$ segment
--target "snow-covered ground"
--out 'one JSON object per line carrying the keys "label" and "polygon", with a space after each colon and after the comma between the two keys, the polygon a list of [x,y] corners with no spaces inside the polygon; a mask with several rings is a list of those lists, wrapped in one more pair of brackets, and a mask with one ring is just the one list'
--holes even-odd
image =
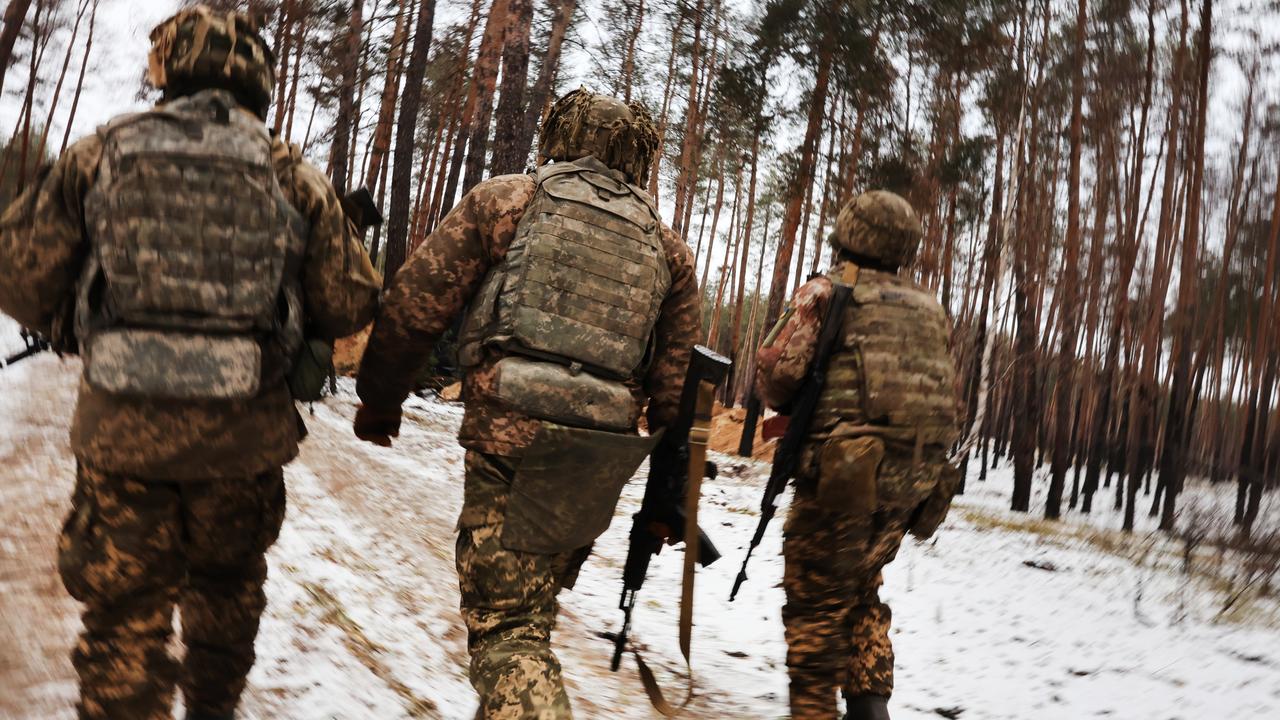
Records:
{"label": "snow-covered ground", "polygon": [[[908,541],[887,574],[884,596],[894,609],[898,691],[891,706],[898,720],[961,716],[966,720],[1115,718],[1128,720],[1280,718],[1280,609],[1268,601],[1218,620],[1222,597],[1207,580],[1179,574],[1178,546],[1144,527],[1128,541],[1109,529],[1116,521],[1105,501],[1099,518],[1050,525],[1006,511],[1010,473],[998,468],[984,484],[973,479],[935,542]],[[452,440],[461,408],[422,399],[410,402],[401,439],[390,451],[357,442],[348,431],[356,400],[345,382],[338,397],[316,404],[303,454],[287,471],[290,507],[282,537],[272,552],[269,602],[242,716],[250,718],[436,718],[466,720],[474,715],[453,565],[453,523],[461,501],[461,451]],[[0,718],[72,718],[74,678],[66,655],[74,640],[77,605],[63,594],[54,573],[54,539],[69,498],[73,469],[65,438],[79,364],[45,355],[0,372]],[[750,581],[735,604],[727,603],[727,592],[754,524],[765,466],[720,456],[721,478],[706,487],[702,519],[726,557],[699,576],[693,662],[697,690],[687,718],[778,718],[786,716],[785,648],[780,621],[780,518],[753,561]],[[643,476],[628,487],[612,528],[599,542],[574,591],[565,594],[556,643],[579,718],[653,718],[629,657],[616,676],[606,669],[612,645],[595,634],[619,627],[617,603],[629,515],[638,507]],[[670,695],[681,696],[685,685],[676,639],[681,554],[677,548],[656,558],[636,612],[634,634]],[[0,326],[0,350],[11,349],[10,328]]]}

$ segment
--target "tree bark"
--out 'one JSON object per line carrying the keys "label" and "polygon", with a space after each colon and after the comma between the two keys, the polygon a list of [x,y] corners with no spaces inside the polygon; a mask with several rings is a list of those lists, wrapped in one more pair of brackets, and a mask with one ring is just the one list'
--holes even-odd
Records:
{"label": "tree bark", "polygon": [[[533,143],[548,106],[554,81],[559,69],[561,50],[566,33],[571,24],[577,5],[577,0],[559,0],[555,6],[551,30],[546,51],[543,57],[538,77],[530,93],[519,140],[516,146],[528,150]],[[539,164],[542,160],[535,152],[535,164]]]}
{"label": "tree bark", "polygon": [[360,48],[363,32],[363,0],[353,0],[350,13],[349,26],[343,49],[343,71],[339,93],[339,106],[335,126],[330,161],[333,168],[332,182],[340,197],[347,192],[349,156],[351,152],[353,115],[355,111],[354,97],[359,73]]}
{"label": "tree bark", "polygon": [[1055,437],[1052,458],[1050,484],[1045,507],[1045,518],[1052,519],[1060,518],[1065,479],[1071,456],[1071,392],[1075,378],[1075,357],[1078,332],[1077,285],[1079,281],[1080,211],[1080,188],[1082,137],[1082,102],[1084,89],[1085,41],[1088,13],[1087,0],[1078,0],[1072,83],[1072,104],[1068,190],[1067,226],[1062,270],[1059,286],[1062,298],[1062,327],[1057,380],[1055,386]]}
{"label": "tree bark", "polygon": [[391,42],[379,111],[379,115],[373,139],[373,148],[364,181],[365,186],[372,189],[377,187],[382,176],[382,166],[390,149],[397,99],[400,89],[400,82],[403,71],[403,52],[407,41],[408,23],[407,10],[409,2],[402,0],[396,19],[396,23]]}
{"label": "tree bark", "polygon": [[502,72],[502,86],[496,113],[496,125],[494,149],[491,167],[492,175],[502,175],[522,172],[526,168],[529,150],[529,142],[523,142],[523,129],[525,121],[525,98],[529,59],[532,12],[532,0],[511,0],[511,18],[508,24],[503,53]]}
{"label": "tree bark", "polygon": [[405,86],[396,131],[396,140],[391,177],[391,195],[387,226],[386,260],[384,268],[385,283],[389,285],[405,259],[410,205],[410,188],[413,170],[414,147],[424,76],[432,38],[436,0],[423,0],[419,8],[413,46],[405,73]]}
{"label": "tree bark", "polygon": [[489,131],[493,108],[493,98],[498,70],[499,61],[502,56],[507,25],[510,21],[511,0],[493,0],[473,73],[473,83],[476,93],[476,112],[471,130],[471,136],[466,158],[466,168],[462,189],[464,195],[482,179],[488,147]]}
{"label": "tree bark", "polygon": [[32,0],[10,0],[5,10],[3,30],[0,30],[0,92],[3,91],[5,78],[12,56],[12,52]]}

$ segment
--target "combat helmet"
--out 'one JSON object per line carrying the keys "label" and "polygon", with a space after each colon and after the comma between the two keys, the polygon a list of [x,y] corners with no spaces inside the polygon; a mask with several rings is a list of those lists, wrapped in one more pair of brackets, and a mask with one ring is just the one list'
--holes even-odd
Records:
{"label": "combat helmet", "polygon": [[865,258],[895,269],[910,263],[914,259],[922,233],[921,223],[911,205],[902,197],[889,191],[876,190],[863,193],[845,204],[838,216],[834,230],[828,240],[837,248],[860,258]]}
{"label": "combat helmet", "polygon": [[631,183],[642,186],[646,184],[658,142],[657,132],[647,110],[637,102],[626,104],[612,97],[592,93],[583,86],[560,98],[552,107],[541,127],[539,150],[540,162],[548,160],[571,161],[592,155],[609,167],[627,175]]}
{"label": "combat helmet", "polygon": [[266,117],[275,84],[275,54],[260,34],[260,20],[239,12],[216,13],[202,4],[180,12],[156,26],[149,35],[152,45],[148,61],[148,77],[152,85],[170,95],[189,94],[203,89],[218,88],[233,92],[239,101],[262,118]]}

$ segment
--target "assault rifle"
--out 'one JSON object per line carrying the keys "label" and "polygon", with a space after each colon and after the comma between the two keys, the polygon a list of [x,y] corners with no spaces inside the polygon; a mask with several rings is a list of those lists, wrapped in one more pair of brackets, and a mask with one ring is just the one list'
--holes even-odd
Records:
{"label": "assault rifle", "polygon": [[368,188],[362,186],[341,198],[340,203],[345,215],[352,221],[362,235],[367,228],[382,225],[384,218]]}
{"label": "assault rifle", "polygon": [[[731,361],[704,347],[698,345],[693,351],[682,391],[678,416],[674,423],[665,429],[663,437],[650,456],[650,471],[640,511],[634,515],[627,558],[624,565],[623,586],[619,607],[624,613],[624,624],[618,633],[608,633],[603,636],[613,641],[615,648],[610,670],[617,671],[627,642],[637,595],[643,585],[651,557],[659,553],[667,537],[672,544],[683,541],[687,542],[686,553],[697,553],[693,557],[704,567],[714,563],[721,555],[704,531],[696,527],[695,547],[688,547],[689,535],[686,511],[682,506],[693,460],[698,461],[700,472],[714,477],[714,465],[705,461],[705,433],[701,433],[701,447],[691,449],[690,436],[697,420],[704,430],[710,426],[710,408],[699,408],[699,393],[708,387],[712,390],[724,380]],[[698,417],[701,409],[706,417]]]}
{"label": "assault rifle", "polygon": [[852,293],[852,282],[847,284],[836,283],[823,322],[811,370],[802,384],[790,409],[790,421],[774,453],[772,468],[761,505],[761,516],[732,589],[730,597],[731,602],[735,599],[741,586],[747,579],[746,569],[753,552],[762,540],[767,527],[776,512],[776,500],[786,488],[788,481],[795,476],[804,444],[809,434],[814,413],[824,387],[830,359],[839,338],[843,317]]}
{"label": "assault rifle", "polygon": [[24,329],[22,335],[26,347],[22,350],[0,361],[0,370],[28,358],[51,349],[50,343],[38,335],[30,332]]}

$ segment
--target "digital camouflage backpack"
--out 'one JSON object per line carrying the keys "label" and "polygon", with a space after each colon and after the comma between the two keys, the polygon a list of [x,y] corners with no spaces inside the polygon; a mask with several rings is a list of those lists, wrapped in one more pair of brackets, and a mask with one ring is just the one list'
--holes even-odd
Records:
{"label": "digital camouflage backpack", "polygon": [[92,387],[117,394],[188,400],[249,398],[284,377],[302,339],[303,310],[298,276],[306,235],[303,218],[289,205],[278,184],[271,158],[272,142],[265,124],[242,110],[228,91],[207,90],[143,113],[122,117],[99,129],[103,150],[98,179],[86,198],[86,221],[93,248],[78,290],[77,334],[85,360],[85,376]]}

